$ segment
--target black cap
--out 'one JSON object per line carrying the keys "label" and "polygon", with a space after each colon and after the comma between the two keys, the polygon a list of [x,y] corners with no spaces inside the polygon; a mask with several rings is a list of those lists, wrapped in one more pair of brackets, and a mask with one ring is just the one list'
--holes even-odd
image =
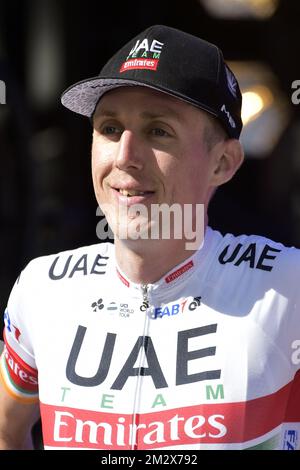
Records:
{"label": "black cap", "polygon": [[64,106],[77,113],[91,117],[100,98],[108,91],[121,86],[146,86],[166,93],[188,102],[204,110],[218,118],[230,137],[239,138],[242,127],[241,112],[242,97],[238,83],[233,73],[224,61],[222,51],[215,45],[197,37],[176,29],[162,25],[155,25],[148,28],[132,39],[115,54],[105,65],[98,76],[77,83],[67,89],[63,94],[61,99]]}

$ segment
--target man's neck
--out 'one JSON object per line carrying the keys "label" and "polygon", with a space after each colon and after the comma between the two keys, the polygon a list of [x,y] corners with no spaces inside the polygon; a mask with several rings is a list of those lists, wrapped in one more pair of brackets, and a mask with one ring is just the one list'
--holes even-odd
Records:
{"label": "man's neck", "polygon": [[156,282],[160,279],[175,266],[183,262],[197,251],[197,248],[192,250],[186,249],[186,244],[184,240],[162,240],[148,241],[150,240],[136,241],[121,240],[115,239],[116,258],[117,263],[124,274],[133,282],[139,284],[147,284]]}

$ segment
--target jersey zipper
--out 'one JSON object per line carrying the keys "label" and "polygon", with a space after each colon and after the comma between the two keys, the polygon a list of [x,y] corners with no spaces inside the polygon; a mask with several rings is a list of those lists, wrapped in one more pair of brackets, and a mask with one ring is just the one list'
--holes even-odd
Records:
{"label": "jersey zipper", "polygon": [[149,293],[149,285],[141,285],[142,294],[143,300],[140,310],[144,313],[144,322],[142,338],[142,344],[139,363],[138,366],[137,380],[136,384],[134,400],[133,408],[132,421],[131,444],[131,450],[138,450],[138,438],[139,430],[135,428],[138,427],[139,423],[140,409],[140,404],[142,396],[142,384],[143,378],[142,371],[145,358],[145,348],[148,346],[145,342],[148,330],[149,322],[149,310],[150,306]]}
{"label": "jersey zipper", "polygon": [[148,287],[148,285],[142,285],[141,287],[142,289],[143,301],[141,309],[143,311],[147,311],[147,310],[149,307]]}

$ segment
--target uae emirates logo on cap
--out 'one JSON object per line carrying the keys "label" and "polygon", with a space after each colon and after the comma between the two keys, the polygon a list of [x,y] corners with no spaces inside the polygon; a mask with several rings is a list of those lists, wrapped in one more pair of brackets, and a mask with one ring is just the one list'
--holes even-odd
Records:
{"label": "uae emirates logo on cap", "polygon": [[137,69],[147,69],[156,71],[164,43],[154,39],[151,42],[146,38],[142,40],[137,40],[135,45],[130,52],[126,60],[122,65],[120,69],[120,73],[130,70]]}

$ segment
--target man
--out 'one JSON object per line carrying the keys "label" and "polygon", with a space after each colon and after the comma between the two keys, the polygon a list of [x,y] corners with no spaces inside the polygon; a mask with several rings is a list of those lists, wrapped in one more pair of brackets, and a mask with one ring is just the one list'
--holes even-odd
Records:
{"label": "man", "polygon": [[[36,418],[37,399],[39,400],[45,448],[125,449],[295,449],[299,447],[300,417],[299,398],[300,326],[298,285],[300,260],[299,251],[257,236],[223,236],[207,226],[207,207],[216,188],[231,179],[242,163],[243,152],[238,139],[241,131],[241,94],[236,79],[224,62],[221,51],[215,46],[191,35],[165,26],[156,25],[149,28],[130,41],[104,66],[99,76],[74,85],[63,94],[62,101],[67,108],[91,118],[93,124],[92,171],[95,194],[115,236],[115,244],[102,243],[33,260],[21,274],[11,294],[5,316],[5,347],[1,369],[2,380],[0,430],[2,448],[21,448],[30,426]],[[152,215],[151,209],[171,207],[175,216],[182,215],[181,223]],[[187,222],[188,230],[176,233]],[[167,223],[170,236],[164,236]],[[191,244],[191,233],[197,240]]]}

